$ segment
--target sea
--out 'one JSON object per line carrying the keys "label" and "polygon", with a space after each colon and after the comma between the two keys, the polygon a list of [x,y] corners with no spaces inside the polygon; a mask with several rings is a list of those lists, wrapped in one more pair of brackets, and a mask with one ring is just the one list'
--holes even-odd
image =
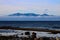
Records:
{"label": "sea", "polygon": [[52,29],[60,29],[60,21],[0,21],[0,27],[5,26],[9,26],[22,28],[39,28]]}
{"label": "sea", "polygon": [[[0,21],[0,27],[7,26],[10,27],[11,25],[12,27],[18,27],[18,28],[44,28],[44,29],[50,29],[50,30],[60,30],[60,21]],[[0,29],[0,34],[4,36],[5,35],[5,36],[11,36],[11,35],[15,35],[18,34],[18,37],[20,37],[22,32],[24,34],[25,32],[29,32],[31,33],[34,32],[37,33],[37,37],[39,38],[39,37],[60,37],[60,33],[57,34],[48,34],[49,32],[28,31],[28,30],[7,30],[7,29]],[[22,36],[23,36],[23,35]]]}

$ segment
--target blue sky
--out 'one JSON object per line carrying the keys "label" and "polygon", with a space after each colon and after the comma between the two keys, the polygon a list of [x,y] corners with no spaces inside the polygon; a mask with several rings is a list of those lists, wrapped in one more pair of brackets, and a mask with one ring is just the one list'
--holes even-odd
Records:
{"label": "blue sky", "polygon": [[48,14],[52,15],[50,14],[55,15],[60,15],[60,0],[0,0],[0,15],[13,14],[11,13],[19,12],[23,13],[30,12],[41,14],[42,14],[46,11],[43,10],[48,9],[48,13],[46,14]]}

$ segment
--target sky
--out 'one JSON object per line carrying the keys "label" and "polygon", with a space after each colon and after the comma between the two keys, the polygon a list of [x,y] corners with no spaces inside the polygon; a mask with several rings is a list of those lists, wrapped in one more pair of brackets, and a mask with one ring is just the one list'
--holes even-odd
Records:
{"label": "sky", "polygon": [[22,13],[26,13],[29,12],[30,13],[43,14],[46,12],[49,12],[46,14],[55,15],[60,15],[60,0],[0,0],[0,15],[7,15],[12,14],[18,12]]}

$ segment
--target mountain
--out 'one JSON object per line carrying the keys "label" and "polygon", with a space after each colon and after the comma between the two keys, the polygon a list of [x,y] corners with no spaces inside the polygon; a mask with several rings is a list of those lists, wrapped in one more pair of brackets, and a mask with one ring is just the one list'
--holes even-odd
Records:
{"label": "mountain", "polygon": [[52,16],[54,15],[43,14],[41,15],[39,16]]}
{"label": "mountain", "polygon": [[28,16],[40,16],[38,14],[32,13],[26,13],[23,15]]}
{"label": "mountain", "polygon": [[9,16],[20,16],[24,14],[19,13],[16,13],[8,15]]}
{"label": "mountain", "polygon": [[25,14],[19,13],[15,13],[7,16],[40,16],[38,14],[32,13],[23,13]]}
{"label": "mountain", "polygon": [[25,14],[21,13],[13,13],[15,14],[11,14],[7,16],[52,16],[54,15],[42,14],[43,15],[32,13],[23,13]]}

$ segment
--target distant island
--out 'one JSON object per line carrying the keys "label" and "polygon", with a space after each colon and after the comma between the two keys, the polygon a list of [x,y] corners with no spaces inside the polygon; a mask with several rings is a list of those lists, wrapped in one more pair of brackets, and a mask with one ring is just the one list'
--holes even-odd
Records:
{"label": "distant island", "polygon": [[8,15],[2,16],[0,16],[0,21],[60,21],[60,16],[50,15],[46,13],[42,14],[34,13],[13,13]]}
{"label": "distant island", "polygon": [[42,15],[34,13],[23,13],[25,14],[21,13],[13,13],[15,14],[11,14],[7,16],[52,16],[54,15],[42,14]]}

